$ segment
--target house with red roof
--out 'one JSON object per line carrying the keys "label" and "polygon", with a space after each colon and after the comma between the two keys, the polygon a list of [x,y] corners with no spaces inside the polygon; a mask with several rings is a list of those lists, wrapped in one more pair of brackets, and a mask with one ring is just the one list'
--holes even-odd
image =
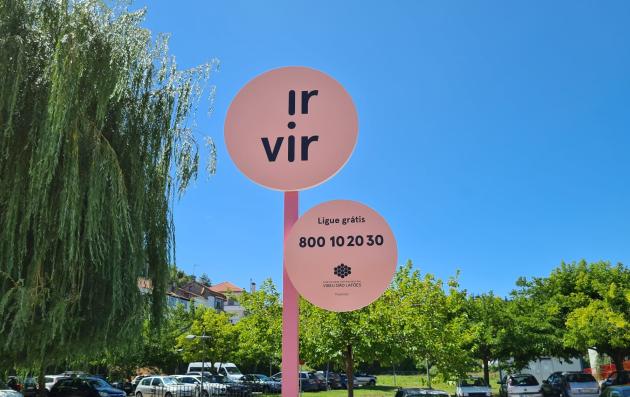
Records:
{"label": "house with red roof", "polygon": [[[232,323],[236,323],[245,316],[245,309],[240,304],[238,299],[245,291],[244,289],[239,287],[228,281],[225,281],[212,286],[209,288],[213,291],[224,295],[227,299],[224,305],[224,311],[231,315],[231,319]],[[252,281],[250,286],[251,292],[254,292],[256,284]]]}

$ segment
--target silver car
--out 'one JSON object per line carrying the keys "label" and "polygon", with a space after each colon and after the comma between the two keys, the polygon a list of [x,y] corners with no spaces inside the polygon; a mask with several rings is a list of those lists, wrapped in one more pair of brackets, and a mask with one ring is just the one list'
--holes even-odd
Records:
{"label": "silver car", "polygon": [[194,397],[194,387],[182,383],[176,378],[168,376],[153,376],[142,379],[136,388],[135,393],[135,397]]}

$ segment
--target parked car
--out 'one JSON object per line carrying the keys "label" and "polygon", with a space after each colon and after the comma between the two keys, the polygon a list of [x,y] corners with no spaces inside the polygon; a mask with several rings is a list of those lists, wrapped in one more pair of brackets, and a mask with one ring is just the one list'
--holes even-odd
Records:
{"label": "parked car", "polygon": [[95,377],[74,377],[62,379],[55,383],[50,392],[48,397],[126,397],[125,392],[113,387],[103,379]]}
{"label": "parked car", "polygon": [[630,385],[625,385],[627,386],[610,386],[608,387],[602,392],[601,397],[630,397]]}
{"label": "parked car", "polygon": [[21,382],[18,377],[14,376],[9,376],[7,380],[7,386],[11,389],[13,390],[21,393],[23,386]]}
{"label": "parked car", "polygon": [[342,389],[344,388],[342,383],[340,374],[334,372],[328,371],[317,371],[317,373],[322,375],[327,381],[329,389]]}
{"label": "parked car", "polygon": [[227,392],[227,396],[244,397],[251,396],[252,392],[251,388],[247,385],[235,381],[231,379],[221,375],[213,375],[211,378],[218,383],[222,383],[226,385]]}
{"label": "parked car", "polygon": [[329,388],[327,381],[324,375],[320,373],[314,372],[316,371],[313,371],[309,372],[309,378],[314,379],[318,386],[318,390],[321,391],[327,391]]}
{"label": "parked car", "polygon": [[122,390],[128,395],[130,395],[134,393],[134,387],[131,382],[123,380],[116,382],[112,382],[111,385],[116,388]]}
{"label": "parked car", "polygon": [[601,384],[601,388],[602,392],[610,386],[625,385],[630,385],[630,371],[616,371],[609,375],[609,377]]}
{"label": "parked car", "polygon": [[[314,372],[311,376],[309,372],[303,371],[299,371],[299,384],[300,390],[304,392],[309,391],[317,391],[321,390],[320,381],[315,377]],[[282,373],[281,372],[274,374],[271,378],[277,382],[281,382],[282,378]]]}
{"label": "parked car", "polygon": [[448,393],[445,391],[433,389],[423,388],[401,388],[396,392],[395,397],[450,397]]}
{"label": "parked car", "polygon": [[214,375],[212,372],[208,371],[202,371],[204,372],[197,371],[193,371],[195,372],[187,372],[186,375],[199,376],[203,376],[201,375],[208,377]]}
{"label": "parked car", "polygon": [[547,380],[543,380],[542,390],[545,397],[575,397],[579,395],[579,397],[599,397],[599,385],[594,377],[590,374],[578,372],[555,372],[550,375]]}
{"label": "parked car", "polygon": [[281,382],[276,381],[269,377],[265,375],[261,374],[247,374],[240,378],[240,382],[249,386],[254,392],[273,393],[277,393],[281,392]]}
{"label": "parked car", "polygon": [[237,366],[233,363],[226,362],[228,363],[214,362],[214,369],[218,375],[223,375],[227,379],[234,381],[239,381],[243,375]]}
{"label": "parked car", "polygon": [[0,380],[0,397],[23,397],[23,395],[19,392],[13,389],[7,384]]}
{"label": "parked car", "polygon": [[45,388],[47,392],[51,392],[50,391],[56,382],[62,379],[68,379],[69,377],[62,375],[45,375]]}
{"label": "parked car", "polygon": [[354,378],[358,381],[359,386],[374,386],[376,385],[377,377],[373,375],[371,375],[361,372],[354,374]]}
{"label": "parked car", "polygon": [[[348,385],[347,379],[347,375],[345,374],[340,374],[340,381],[342,385],[342,389],[347,389]],[[355,388],[359,387],[359,384],[356,378],[353,378],[353,388]]]}
{"label": "parked car", "polygon": [[456,397],[492,397],[492,391],[490,387],[486,383],[484,379],[480,377],[471,377],[473,376],[461,379],[457,382],[456,393]]}
{"label": "parked car", "polygon": [[[189,385],[194,388],[195,397],[201,396],[203,397],[226,394],[227,389],[225,383],[219,383],[215,382],[215,378],[208,376],[203,377],[194,375],[174,375],[173,377],[177,379],[185,385]],[[203,379],[203,392],[201,392],[202,381]]]}
{"label": "parked car", "polygon": [[175,378],[170,376],[153,376],[142,379],[136,388],[135,395],[137,397],[194,397],[194,388],[185,385]]}
{"label": "parked car", "polygon": [[500,382],[500,391],[499,393],[501,397],[543,397],[541,387],[536,378],[530,374],[513,374],[505,377]]}

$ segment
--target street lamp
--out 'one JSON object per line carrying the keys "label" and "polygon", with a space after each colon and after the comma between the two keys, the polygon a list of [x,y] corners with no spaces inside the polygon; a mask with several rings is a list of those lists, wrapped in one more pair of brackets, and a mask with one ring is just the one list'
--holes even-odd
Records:
{"label": "street lamp", "polygon": [[[204,375],[204,365],[205,359],[204,361],[204,356],[202,353],[202,357],[201,378],[201,386],[200,384],[201,390],[200,392],[201,396],[199,397],[204,397],[204,390],[203,385],[205,373]],[[202,335],[198,335],[190,334],[185,337],[186,339],[191,340],[196,339],[194,338],[204,339],[208,339],[211,337],[206,335],[205,336],[205,331]],[[202,352],[204,351],[202,348]]]}

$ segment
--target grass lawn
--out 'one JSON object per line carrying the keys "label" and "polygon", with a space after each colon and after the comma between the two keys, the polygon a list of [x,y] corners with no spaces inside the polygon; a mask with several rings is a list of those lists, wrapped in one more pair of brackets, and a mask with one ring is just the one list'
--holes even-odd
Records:
{"label": "grass lawn", "polygon": [[[427,383],[426,376],[416,375],[398,375],[394,381],[394,376],[390,375],[377,375],[377,385],[371,388],[365,387],[355,389],[354,395],[357,397],[394,397],[396,390],[400,387],[427,387]],[[302,393],[302,396],[309,397],[340,397],[347,396],[347,390],[333,390],[324,392],[314,392]],[[445,383],[433,378],[432,385],[433,388],[443,390],[454,396],[455,393],[455,382]],[[498,373],[493,373],[490,380],[494,395],[498,397]]]}

